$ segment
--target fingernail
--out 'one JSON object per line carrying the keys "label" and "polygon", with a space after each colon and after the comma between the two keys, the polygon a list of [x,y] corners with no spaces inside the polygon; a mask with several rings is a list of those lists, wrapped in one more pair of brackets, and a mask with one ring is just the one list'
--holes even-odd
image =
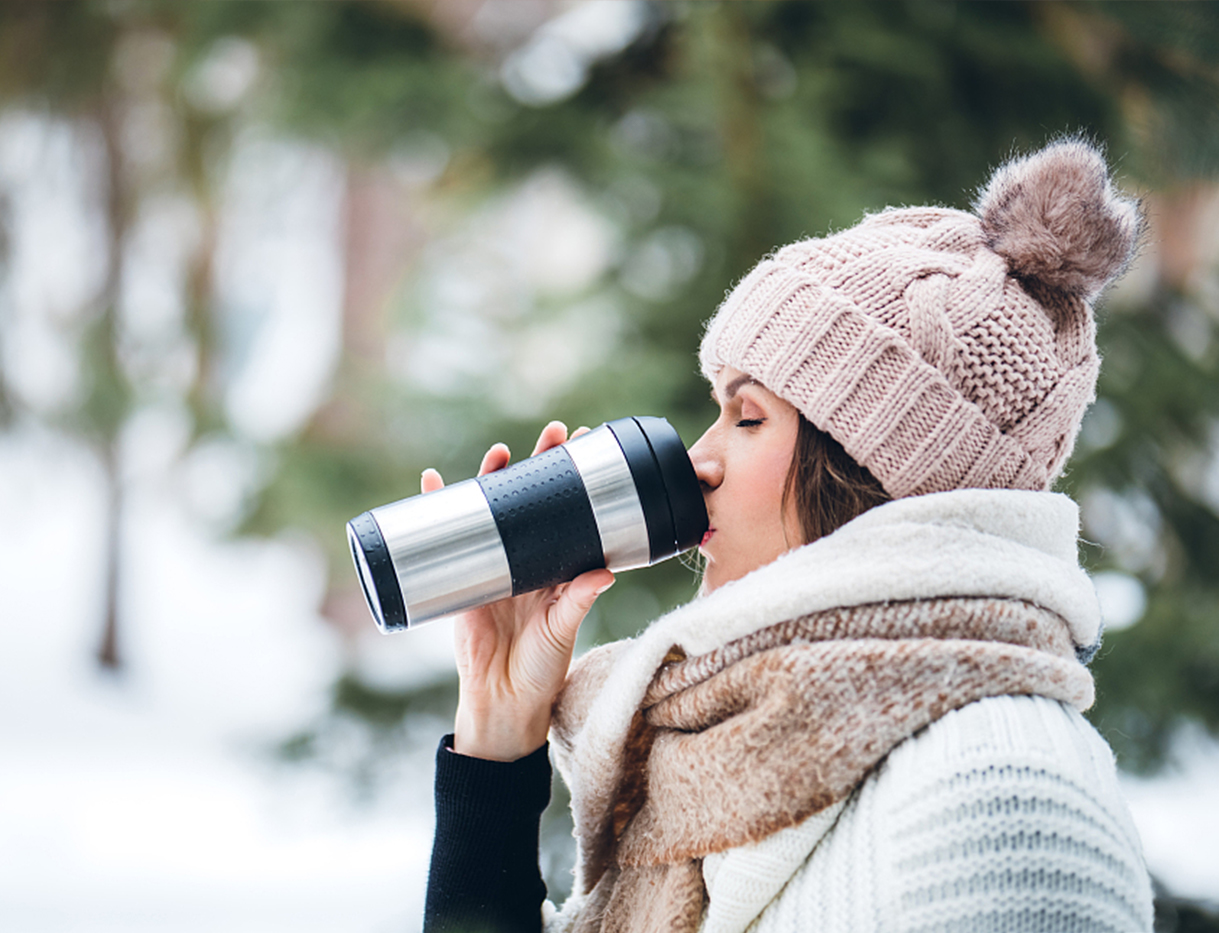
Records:
{"label": "fingernail", "polygon": [[598,597],[614,585],[615,580],[611,580],[610,582],[595,590],[594,595]]}

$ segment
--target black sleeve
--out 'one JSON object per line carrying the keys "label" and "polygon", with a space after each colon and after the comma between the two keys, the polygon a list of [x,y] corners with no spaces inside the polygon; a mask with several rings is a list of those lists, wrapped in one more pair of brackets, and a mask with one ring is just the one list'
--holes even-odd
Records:
{"label": "black sleeve", "polygon": [[437,753],[435,787],[436,827],[428,883],[423,930],[429,933],[540,933],[541,908],[546,892],[539,867],[539,819],[549,800],[551,773],[547,745],[517,762],[497,762],[464,756],[451,751],[452,734],[443,739]]}

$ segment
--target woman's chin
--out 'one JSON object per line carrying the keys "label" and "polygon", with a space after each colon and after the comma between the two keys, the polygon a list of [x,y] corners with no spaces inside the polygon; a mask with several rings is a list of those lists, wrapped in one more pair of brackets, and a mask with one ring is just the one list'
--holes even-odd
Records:
{"label": "woman's chin", "polygon": [[699,549],[706,563],[698,593],[705,596],[726,584],[742,578],[777,559],[782,554],[777,554],[759,562],[747,561],[739,561],[729,564],[719,561],[703,550]]}
{"label": "woman's chin", "polygon": [[713,558],[705,555],[708,562],[702,577],[702,581],[699,591],[701,595],[707,595],[722,586],[744,575],[744,572],[733,573],[731,569],[716,563]]}

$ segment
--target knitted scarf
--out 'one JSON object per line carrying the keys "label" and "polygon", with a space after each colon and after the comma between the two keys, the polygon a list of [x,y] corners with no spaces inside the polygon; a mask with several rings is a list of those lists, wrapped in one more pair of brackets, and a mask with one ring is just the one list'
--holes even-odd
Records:
{"label": "knitted scarf", "polygon": [[1085,709],[1093,701],[1092,680],[1075,655],[1099,636],[1099,615],[1092,586],[1076,561],[1077,510],[1071,499],[1048,493],[966,490],[898,500],[874,509],[832,534],[667,615],[637,638],[594,650],[579,661],[556,705],[552,734],[557,762],[570,788],[578,849],[576,891],[553,928],[580,931],[694,931],[707,909],[702,858],[766,838],[844,800],[894,746],[949,711],[990,695],[1039,694]]}

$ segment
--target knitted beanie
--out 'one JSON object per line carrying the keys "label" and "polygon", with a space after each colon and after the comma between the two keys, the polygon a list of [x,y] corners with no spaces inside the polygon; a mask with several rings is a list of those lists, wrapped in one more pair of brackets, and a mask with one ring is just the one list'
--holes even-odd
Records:
{"label": "knitted beanie", "polygon": [[700,350],[701,369],[711,382],[725,365],[741,370],[793,405],[818,428],[830,434],[895,497],[972,487],[1041,490],[1050,488],[1072,450],[1085,409],[1094,398],[1099,364],[1091,303],[1130,261],[1142,226],[1138,204],[1116,193],[1102,155],[1085,140],[1071,137],[999,168],[979,195],[973,213],[934,207],[888,209],[839,234],[790,244],[764,260],[732,290],[707,326]]}

